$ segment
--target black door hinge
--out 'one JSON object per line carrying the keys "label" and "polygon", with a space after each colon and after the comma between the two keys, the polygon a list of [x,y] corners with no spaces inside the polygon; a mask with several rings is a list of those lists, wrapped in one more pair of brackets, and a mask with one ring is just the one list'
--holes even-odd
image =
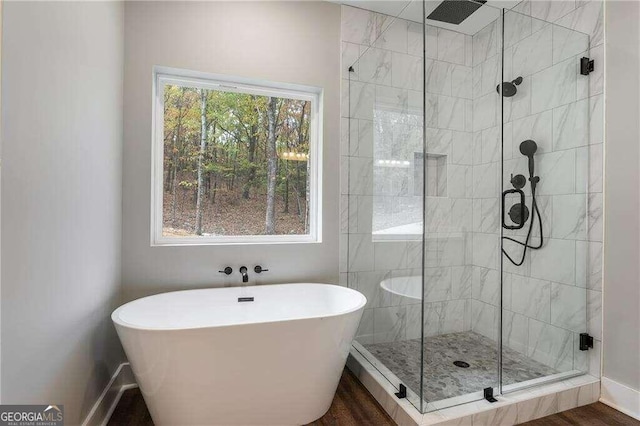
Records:
{"label": "black door hinge", "polygon": [[594,347],[594,338],[587,333],[581,333],[580,335],[579,348],[581,351],[585,351],[589,349]]}
{"label": "black door hinge", "polygon": [[594,71],[594,60],[590,60],[588,57],[582,57],[580,61],[580,74],[583,75],[588,75],[592,72]]}
{"label": "black door hinge", "polygon": [[497,402],[497,400],[493,395],[493,389],[492,387],[488,387],[484,389],[484,397],[488,402],[492,403]]}
{"label": "black door hinge", "polygon": [[399,384],[399,392],[396,392],[395,394],[399,399],[406,398],[407,395],[406,390],[406,386],[402,384]]}

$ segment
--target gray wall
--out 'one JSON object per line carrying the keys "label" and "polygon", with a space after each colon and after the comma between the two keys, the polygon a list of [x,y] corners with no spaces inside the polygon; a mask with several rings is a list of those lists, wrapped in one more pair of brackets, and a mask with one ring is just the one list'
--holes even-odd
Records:
{"label": "gray wall", "polygon": [[[217,271],[229,264],[236,272],[241,263],[250,266],[259,264],[271,270],[260,277],[250,274],[250,282],[293,282],[297,281],[338,282],[338,245],[340,61],[340,6],[326,2],[186,2],[127,2],[125,6],[124,177],[123,204],[123,281],[126,299],[169,290],[240,284],[239,273],[227,277]],[[152,97],[152,70],[155,65],[268,80],[324,87],[323,235],[321,244],[301,244],[176,247],[150,247],[150,224]]]}
{"label": "gray wall", "polygon": [[[0,2],[0,83],[2,76],[2,54],[1,56],[2,50],[2,10],[3,2]],[[1,83],[0,85],[0,146],[1,148],[2,136],[1,132],[2,130],[2,113],[1,115],[2,108]],[[0,378],[1,376],[1,370],[2,372],[1,363],[1,350],[0,353]],[[1,384],[1,379],[0,382],[0,401],[2,401]],[[0,332],[0,349],[1,347],[1,342],[2,338]],[[0,295],[1,293],[1,280],[0,282]],[[0,320],[1,318],[1,305],[0,307]],[[1,319],[0,321],[0,331],[1,329]],[[1,277],[1,271],[0,274]]]}
{"label": "gray wall", "polygon": [[2,403],[64,403],[67,424],[79,424],[88,412],[123,358],[109,315],[120,299],[123,41],[123,7],[121,3],[48,3],[8,2],[4,4],[2,98],[2,194],[1,229],[2,285]]}
{"label": "gray wall", "polygon": [[640,246],[640,217],[638,185],[640,181],[639,167],[640,111],[638,70],[640,66],[640,59],[638,50],[640,5],[633,1],[607,1],[606,6],[606,29],[607,73],[606,82],[607,98],[606,121],[605,202],[606,208],[605,223],[604,292],[603,314],[604,318],[603,345],[604,366],[603,376],[640,391],[640,272],[639,268]]}

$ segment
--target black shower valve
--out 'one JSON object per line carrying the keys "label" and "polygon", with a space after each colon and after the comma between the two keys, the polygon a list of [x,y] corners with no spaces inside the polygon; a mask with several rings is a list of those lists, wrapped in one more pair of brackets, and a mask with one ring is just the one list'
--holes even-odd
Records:
{"label": "black shower valve", "polygon": [[526,205],[521,203],[517,203],[512,205],[508,213],[508,215],[513,223],[517,224],[522,228],[528,219],[529,215],[529,211]]}

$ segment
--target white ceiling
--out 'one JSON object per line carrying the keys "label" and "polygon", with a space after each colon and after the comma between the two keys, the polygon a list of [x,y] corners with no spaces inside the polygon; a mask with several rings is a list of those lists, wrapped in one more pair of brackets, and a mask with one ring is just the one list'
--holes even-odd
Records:
{"label": "white ceiling", "polygon": [[[356,7],[372,11],[421,23],[422,21],[423,1],[417,0],[327,0],[332,2]],[[464,33],[469,35],[473,35],[500,16],[500,9],[505,8],[510,9],[520,2],[520,0],[489,0],[459,25],[450,24],[438,21],[427,20],[427,24]],[[428,16],[441,2],[441,0],[426,0],[424,3],[425,16]]]}

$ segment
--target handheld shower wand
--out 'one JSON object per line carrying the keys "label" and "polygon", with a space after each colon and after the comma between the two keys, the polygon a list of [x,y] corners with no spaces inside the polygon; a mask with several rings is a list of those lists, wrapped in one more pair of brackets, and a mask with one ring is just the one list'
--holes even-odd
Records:
{"label": "handheld shower wand", "polygon": [[[514,261],[508,253],[503,248],[502,251],[511,263],[517,266],[523,265],[528,247],[529,248],[536,249],[542,248],[543,242],[542,221],[540,212],[537,205],[536,194],[536,188],[540,178],[535,175],[535,165],[534,156],[537,149],[537,145],[535,141],[531,140],[526,140],[521,143],[519,148],[522,155],[528,157],[528,162],[529,180],[531,184],[532,205],[531,210],[531,220],[526,239],[524,243],[508,236],[502,238],[516,243],[525,247],[519,262]],[[540,230],[540,243],[536,246],[529,245],[529,241],[533,230],[534,214],[537,216]],[[527,209],[523,205],[522,209]]]}
{"label": "handheld shower wand", "polygon": [[519,147],[521,154],[528,157],[528,163],[529,173],[530,179],[535,176],[534,169],[534,160],[533,156],[537,150],[537,145],[535,141],[531,140],[526,140],[521,143]]}

